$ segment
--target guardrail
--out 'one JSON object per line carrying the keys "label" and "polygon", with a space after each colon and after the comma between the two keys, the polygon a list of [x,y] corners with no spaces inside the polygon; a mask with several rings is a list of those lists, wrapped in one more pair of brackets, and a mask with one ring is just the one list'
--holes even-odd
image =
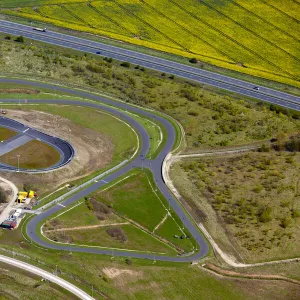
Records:
{"label": "guardrail", "polygon": [[89,185],[90,184],[112,172],[121,167],[129,161],[126,159],[119,164],[112,168],[96,176],[84,183],[72,189],[63,195],[55,199],[41,207],[36,210],[37,211],[41,211],[51,206],[60,202],[66,198],[70,195],[83,188]]}

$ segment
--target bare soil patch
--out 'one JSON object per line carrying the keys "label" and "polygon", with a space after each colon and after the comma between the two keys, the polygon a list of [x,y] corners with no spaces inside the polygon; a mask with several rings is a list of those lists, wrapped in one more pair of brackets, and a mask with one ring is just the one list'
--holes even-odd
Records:
{"label": "bare soil patch", "polygon": [[24,94],[35,95],[40,93],[40,91],[39,90],[31,89],[23,89],[19,88],[15,89],[11,88],[13,89],[0,89],[0,93],[11,94]]}
{"label": "bare soil patch", "polygon": [[114,149],[114,145],[110,137],[85,127],[75,124],[69,120],[59,116],[37,111],[7,110],[9,117],[20,122],[49,134],[69,141],[71,138],[71,143],[75,150],[75,157],[69,164],[55,171],[39,174],[29,174],[5,172],[0,172],[2,176],[12,181],[21,188],[24,183],[31,183],[40,194],[54,189],[63,184],[86,176],[91,173],[104,167],[111,161]]}
{"label": "bare soil patch", "polygon": [[106,276],[111,279],[113,279],[122,276],[126,275],[125,276],[127,277],[128,275],[131,277],[139,277],[144,273],[140,272],[126,269],[108,268],[104,268],[103,271]]}

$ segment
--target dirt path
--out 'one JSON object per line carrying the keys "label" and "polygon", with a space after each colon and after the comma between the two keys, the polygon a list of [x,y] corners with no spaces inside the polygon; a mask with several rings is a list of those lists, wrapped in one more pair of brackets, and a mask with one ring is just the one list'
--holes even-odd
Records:
{"label": "dirt path", "polygon": [[128,222],[121,222],[123,223],[119,223],[103,224],[93,225],[87,226],[83,226],[67,228],[61,228],[50,230],[46,230],[43,232],[50,232],[65,231],[82,230],[87,229],[91,229],[101,227],[113,226],[124,225],[131,224]]}
{"label": "dirt path", "polygon": [[153,231],[153,233],[164,223],[167,218],[169,214],[168,212],[163,219],[157,224]]}
{"label": "dirt path", "polygon": [[220,275],[224,276],[250,279],[267,280],[281,280],[289,282],[295,284],[300,285],[300,281],[289,278],[284,276],[276,275],[271,275],[251,274],[246,274],[228,270],[223,269],[219,267],[209,263],[202,265],[202,267]]}

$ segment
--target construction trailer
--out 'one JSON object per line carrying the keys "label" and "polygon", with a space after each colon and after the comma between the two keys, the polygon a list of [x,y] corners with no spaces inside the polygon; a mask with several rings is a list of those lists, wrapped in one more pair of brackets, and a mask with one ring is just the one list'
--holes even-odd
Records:
{"label": "construction trailer", "polygon": [[14,219],[8,220],[10,219],[6,220],[3,222],[2,222],[0,226],[3,228],[10,229],[15,229],[17,227],[18,223],[16,219]]}
{"label": "construction trailer", "polygon": [[26,200],[28,198],[33,199],[31,198],[37,197],[37,195],[34,191],[30,190],[29,192],[24,191],[20,191],[18,194],[18,198],[16,200],[17,203],[24,203]]}

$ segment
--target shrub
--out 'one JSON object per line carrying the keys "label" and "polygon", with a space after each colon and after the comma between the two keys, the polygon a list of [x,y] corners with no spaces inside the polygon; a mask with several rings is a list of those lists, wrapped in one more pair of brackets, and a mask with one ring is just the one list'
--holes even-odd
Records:
{"label": "shrub", "polygon": [[189,112],[188,110],[188,114],[192,116],[198,116],[199,114],[200,113],[194,110],[190,110]]}
{"label": "shrub", "polygon": [[170,75],[169,78],[169,79],[173,79],[172,80],[176,77],[174,75]]}
{"label": "shrub", "polygon": [[292,209],[292,215],[291,213],[292,217],[293,218],[299,218],[300,216],[300,210],[294,209]]}
{"label": "shrub", "polygon": [[189,61],[189,62],[194,64],[198,62],[199,61],[195,58],[191,58]]}
{"label": "shrub", "polygon": [[130,63],[128,62],[123,62],[119,65],[127,68],[130,68]]}
{"label": "shrub", "polygon": [[125,259],[126,264],[128,265],[132,265],[132,260],[130,258],[126,258],[128,259]]}
{"label": "shrub", "polygon": [[273,219],[271,214],[272,210],[271,207],[267,207],[262,210],[261,211],[259,215],[259,221],[265,223],[269,222]]}
{"label": "shrub", "polygon": [[85,204],[89,210],[94,210],[94,208],[92,204],[88,198],[86,196],[85,198]]}
{"label": "shrub", "polygon": [[259,148],[259,152],[269,152],[270,151],[270,147],[268,145],[264,144]]}
{"label": "shrub", "polygon": [[15,40],[15,41],[20,43],[24,43],[24,37],[22,36],[18,36]]}
{"label": "shrub", "polygon": [[110,228],[106,230],[107,234],[112,237],[123,242],[126,242],[127,240],[127,238],[125,234],[121,228]]}
{"label": "shrub", "polygon": [[286,217],[282,219],[281,222],[280,226],[284,228],[286,228],[292,223],[292,219],[290,217]]}
{"label": "shrub", "polygon": [[7,40],[11,40],[11,36],[10,35],[6,35],[5,38]]}

